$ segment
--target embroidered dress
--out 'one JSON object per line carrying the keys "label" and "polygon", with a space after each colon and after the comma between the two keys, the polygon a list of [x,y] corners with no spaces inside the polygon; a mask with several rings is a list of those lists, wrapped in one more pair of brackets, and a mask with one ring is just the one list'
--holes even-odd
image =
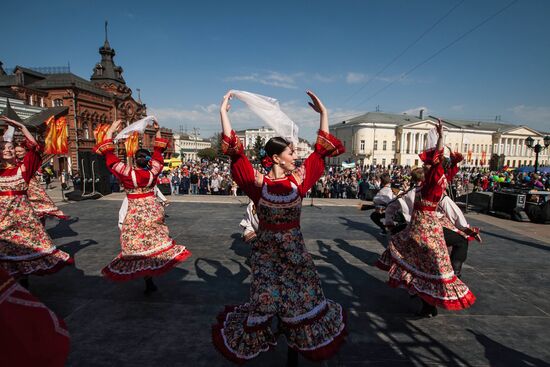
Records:
{"label": "embroidered dress", "polygon": [[414,209],[410,224],[403,230],[390,238],[388,247],[381,256],[376,265],[380,268],[389,272],[389,285],[393,287],[399,287],[407,289],[411,294],[417,294],[424,300],[430,304],[452,310],[458,310],[470,307],[475,301],[475,297],[466,285],[454,274],[444,237],[442,224],[436,214],[437,206],[447,186],[447,181],[442,164],[443,151],[432,150],[421,155],[422,160],[432,165],[426,176],[422,187],[415,196]]}
{"label": "embroidered dress", "polygon": [[69,351],[70,338],[65,323],[60,319],[49,309],[0,268],[0,365],[5,366],[27,366],[64,367]]}
{"label": "embroidered dress", "polygon": [[67,219],[68,217],[58,208],[42,186],[38,175],[34,175],[29,183],[28,192],[28,197],[32,207],[35,212],[39,218],[43,218],[49,216],[56,217],[60,219]]}
{"label": "embroidered dress", "polygon": [[0,169],[0,267],[14,277],[31,274],[40,275],[57,272],[65,265],[73,263],[73,259],[66,253],[57,249],[35,213],[27,196],[27,191],[29,183],[40,165],[41,161],[38,146],[27,142],[29,150],[23,160],[14,167]]}
{"label": "embroidered dress", "polygon": [[157,138],[155,144],[149,170],[134,168],[120,161],[114,153],[115,147],[111,139],[107,140],[95,147],[96,152],[105,156],[107,167],[123,184],[127,194],[128,202],[128,210],[122,225],[120,237],[122,251],[113,261],[102,270],[103,276],[116,281],[124,281],[140,277],[159,275],[168,271],[178,263],[183,261],[191,255],[185,246],[177,245],[169,235],[169,231],[164,221],[164,210],[162,206],[155,198],[154,189],[157,179],[163,168],[163,159],[162,152],[167,148],[168,140]]}
{"label": "embroidered dress", "polygon": [[252,247],[251,263],[252,277],[249,303],[234,307],[227,307],[218,317],[218,322],[212,329],[213,343],[226,358],[237,363],[243,363],[276,345],[276,334],[271,328],[271,321],[276,316],[280,321],[280,330],[286,337],[289,346],[311,360],[321,360],[330,358],[337,351],[345,336],[344,312],[339,304],[324,297],[319,278],[312,259],[306,248],[300,229],[300,216],[302,199],[324,171],[324,157],[340,155],[345,150],[340,142],[330,134],[320,131],[314,151],[299,169],[282,179],[272,179],[255,171],[244,154],[243,145],[232,130],[231,137],[223,136],[222,149],[232,158],[231,171],[234,179],[256,205],[259,224],[257,238]]}

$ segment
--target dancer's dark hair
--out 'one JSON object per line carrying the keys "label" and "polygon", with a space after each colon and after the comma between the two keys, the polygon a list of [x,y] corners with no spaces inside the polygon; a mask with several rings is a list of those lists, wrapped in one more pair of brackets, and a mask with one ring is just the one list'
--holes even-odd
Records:
{"label": "dancer's dark hair", "polygon": [[141,148],[136,151],[135,156],[135,161],[136,165],[140,168],[147,168],[150,160],[151,160],[151,155],[150,151],[146,149]]}
{"label": "dancer's dark hair", "polygon": [[282,153],[286,148],[287,147],[291,145],[291,142],[290,142],[285,139],[281,137],[274,137],[270,139],[269,139],[264,148],[265,151],[267,156],[271,157],[276,154],[278,155]]}

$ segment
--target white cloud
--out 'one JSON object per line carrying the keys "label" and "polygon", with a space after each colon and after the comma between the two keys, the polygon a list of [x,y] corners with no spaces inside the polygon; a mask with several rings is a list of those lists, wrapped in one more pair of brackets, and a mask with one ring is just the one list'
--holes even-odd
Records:
{"label": "white cloud", "polygon": [[294,89],[298,88],[296,84],[296,78],[302,76],[304,73],[298,73],[291,75],[278,72],[271,71],[265,74],[253,73],[246,75],[233,76],[225,78],[224,81],[244,81],[260,83],[260,84],[277,87],[289,89]]}
{"label": "white cloud", "polygon": [[313,80],[325,83],[331,83],[337,81],[339,78],[339,76],[335,75],[324,75],[317,73],[316,72],[313,76]]}
{"label": "white cloud", "polygon": [[465,106],[463,105],[454,105],[450,107],[450,110],[456,112],[460,112],[464,111]]}
{"label": "white cloud", "polygon": [[400,112],[408,115],[419,116],[420,112],[420,110],[424,110],[423,115],[425,117],[427,117],[431,112],[431,111],[428,107],[424,106],[421,106],[413,108]]}
{"label": "white cloud", "polygon": [[354,72],[348,72],[346,76],[346,82],[349,84],[354,84],[361,83],[367,80],[368,76],[366,74]]}
{"label": "white cloud", "polygon": [[542,130],[546,132],[550,131],[550,107],[544,106],[536,106],[518,105],[509,109],[514,115],[514,119],[520,124],[524,124],[529,125]]}

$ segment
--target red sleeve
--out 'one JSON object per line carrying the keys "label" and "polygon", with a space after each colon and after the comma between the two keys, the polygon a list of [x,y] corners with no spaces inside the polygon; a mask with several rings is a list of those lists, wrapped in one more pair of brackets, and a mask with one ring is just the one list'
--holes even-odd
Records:
{"label": "red sleeve", "polygon": [[22,174],[25,181],[29,183],[39,169],[41,165],[41,153],[42,149],[41,146],[28,140],[26,140],[27,153],[23,159],[23,163],[24,169],[22,169]]}
{"label": "red sleeve", "polygon": [[243,144],[232,129],[231,136],[222,135],[221,146],[223,154],[231,156],[231,171],[232,177],[240,188],[255,202],[259,200],[261,192],[261,187],[260,187],[263,176],[253,168],[250,162],[244,153],[244,149]]}
{"label": "red sleeve", "polygon": [[111,173],[117,177],[122,183],[126,187],[134,187],[133,182],[131,176],[132,167],[120,161],[120,159],[114,154],[115,146],[112,139],[107,139],[102,142],[94,147],[94,151],[98,154],[102,154],[105,158],[107,167]]}
{"label": "red sleeve", "polygon": [[443,187],[440,180],[445,174],[444,169],[442,164],[443,158],[443,150],[436,151],[434,150],[433,155],[430,160],[431,167],[425,175],[425,180],[422,186],[421,194],[423,199],[438,202],[443,194]]}
{"label": "red sleeve", "polygon": [[151,168],[150,171],[154,176],[155,182],[160,172],[161,174],[164,166],[164,158],[163,153],[167,148],[169,143],[169,139],[159,138],[155,138],[153,154],[152,155],[152,159],[150,163]]}
{"label": "red sleeve", "polygon": [[310,154],[301,167],[294,174],[298,181],[302,181],[301,188],[301,195],[304,197],[311,188],[319,179],[323,175],[325,168],[325,163],[324,158],[337,156],[345,152],[345,149],[340,140],[329,133],[319,130],[314,152]]}
{"label": "red sleeve", "polygon": [[451,157],[451,165],[447,170],[446,176],[448,182],[451,182],[458,172],[459,171],[458,164],[464,159],[462,154],[458,152],[451,152],[450,159]]}

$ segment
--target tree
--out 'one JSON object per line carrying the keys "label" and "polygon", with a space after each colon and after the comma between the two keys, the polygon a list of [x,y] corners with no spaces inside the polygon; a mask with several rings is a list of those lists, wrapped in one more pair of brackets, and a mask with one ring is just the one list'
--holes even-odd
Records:
{"label": "tree", "polygon": [[264,150],[265,143],[265,139],[259,136],[257,136],[253,146],[253,151],[255,156],[258,160],[262,159],[260,157],[260,152],[263,148]]}
{"label": "tree", "polygon": [[213,148],[206,148],[198,151],[197,154],[200,159],[205,159],[212,160],[216,159],[218,155],[215,149]]}

